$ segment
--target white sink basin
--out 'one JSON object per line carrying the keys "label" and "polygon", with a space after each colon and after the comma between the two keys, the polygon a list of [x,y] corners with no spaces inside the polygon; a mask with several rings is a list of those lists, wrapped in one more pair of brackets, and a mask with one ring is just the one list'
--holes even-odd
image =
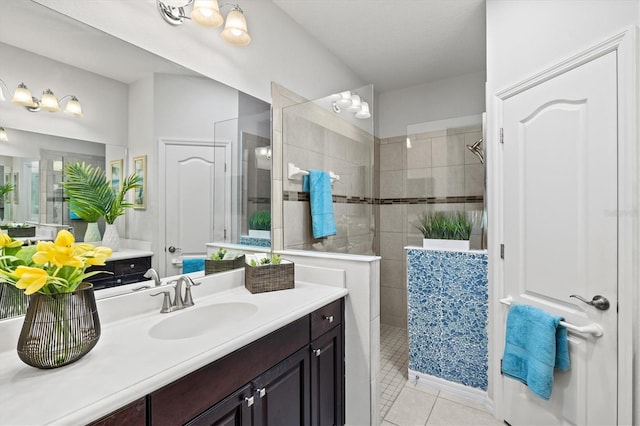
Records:
{"label": "white sink basin", "polygon": [[255,305],[250,303],[236,302],[229,302],[210,305],[200,307],[196,306],[187,308],[184,310],[166,314],[167,318],[153,326],[149,331],[150,337],[165,340],[185,339],[212,333],[218,330],[222,327],[228,327],[230,322],[241,320],[245,320],[254,315],[259,308]]}

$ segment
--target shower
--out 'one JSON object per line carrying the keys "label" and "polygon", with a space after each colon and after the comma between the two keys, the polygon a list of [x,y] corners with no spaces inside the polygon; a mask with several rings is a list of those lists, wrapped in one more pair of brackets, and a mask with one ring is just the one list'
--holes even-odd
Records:
{"label": "shower", "polygon": [[481,138],[475,142],[471,145],[466,145],[466,148],[474,154],[480,161],[483,165],[485,163],[484,156],[481,146],[482,142],[483,142],[483,138]]}

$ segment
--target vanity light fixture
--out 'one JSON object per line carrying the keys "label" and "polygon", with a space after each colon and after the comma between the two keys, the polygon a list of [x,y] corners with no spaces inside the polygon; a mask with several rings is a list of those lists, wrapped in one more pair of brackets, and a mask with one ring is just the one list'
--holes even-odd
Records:
{"label": "vanity light fixture", "polygon": [[8,137],[8,136],[4,127],[0,127],[0,141],[5,142],[9,140]]}
{"label": "vanity light fixture", "polygon": [[[31,94],[31,92],[25,84],[21,82],[15,90],[11,98],[11,102],[25,107],[29,112],[37,112],[41,110],[52,112],[60,112],[60,103],[68,99],[64,112],[72,114],[78,117],[82,117],[82,107],[76,96],[72,95],[66,95],[59,99],[55,95],[50,89],[46,89],[43,93],[41,99],[38,99]],[[11,93],[4,81],[0,79],[0,101],[5,101],[6,98],[3,92],[3,86],[9,95]]]}
{"label": "vanity light fixture", "polygon": [[[225,22],[225,26],[221,34],[222,38],[228,43],[235,46],[245,46],[250,43],[251,38],[248,32],[246,19],[243,11],[238,4],[230,3],[226,3],[219,5],[217,0],[156,0],[158,9],[163,19],[168,23],[175,26],[183,23],[186,18],[204,27],[218,28]],[[232,8],[226,16],[226,22],[221,13],[220,9],[228,6]],[[190,16],[187,16],[185,9],[191,5],[191,11]]]}
{"label": "vanity light fixture", "polygon": [[350,90],[331,95],[331,99],[335,99],[332,103],[331,107],[334,112],[338,114],[344,109],[354,113],[355,117],[361,119],[366,119],[371,117],[371,114],[368,102],[364,101],[359,95],[351,93]]}

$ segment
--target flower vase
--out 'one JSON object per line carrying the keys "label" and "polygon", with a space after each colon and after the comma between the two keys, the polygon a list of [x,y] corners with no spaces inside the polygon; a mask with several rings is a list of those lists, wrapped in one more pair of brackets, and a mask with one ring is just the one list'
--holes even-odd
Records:
{"label": "flower vase", "polygon": [[120,240],[117,228],[115,224],[106,224],[105,230],[102,241],[102,245],[103,245],[112,249],[112,251],[118,251],[120,246]]}
{"label": "flower vase", "polygon": [[97,222],[89,222],[86,229],[83,240],[85,242],[97,242],[101,241],[101,236],[99,228]]}
{"label": "flower vase", "polygon": [[34,367],[44,369],[56,368],[69,364],[78,360],[88,353],[96,344],[101,334],[101,330],[92,283],[82,283],[76,291],[70,293],[48,294],[34,293],[31,298],[19,337],[17,349],[18,355],[23,362]]}

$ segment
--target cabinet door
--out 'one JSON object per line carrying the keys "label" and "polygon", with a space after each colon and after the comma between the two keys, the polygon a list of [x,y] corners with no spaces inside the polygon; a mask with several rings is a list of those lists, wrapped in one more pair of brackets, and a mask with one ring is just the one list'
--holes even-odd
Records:
{"label": "cabinet door", "polygon": [[229,396],[186,424],[189,426],[242,426],[252,424],[253,396],[251,391],[251,387],[247,385]]}
{"label": "cabinet door", "polygon": [[254,425],[275,426],[308,425],[310,417],[309,350],[305,347],[269,370],[254,380],[255,396]]}
{"label": "cabinet door", "polygon": [[311,426],[344,425],[343,403],[344,375],[343,345],[341,327],[336,327],[311,343]]}

